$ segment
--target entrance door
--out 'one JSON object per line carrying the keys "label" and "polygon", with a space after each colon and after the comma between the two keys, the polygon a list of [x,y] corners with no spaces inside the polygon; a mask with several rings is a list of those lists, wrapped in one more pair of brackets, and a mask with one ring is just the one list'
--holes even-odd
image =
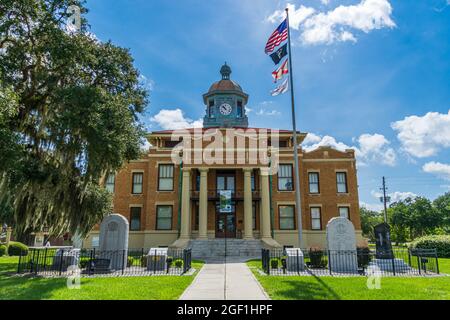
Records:
{"label": "entrance door", "polygon": [[[216,238],[236,238],[236,218],[235,203],[231,202],[231,212],[225,213],[220,212],[220,206],[218,203],[216,206]],[[233,196],[235,192],[235,176],[234,172],[225,172],[223,173],[217,173],[217,191],[218,195],[222,190],[227,190],[232,191]]]}

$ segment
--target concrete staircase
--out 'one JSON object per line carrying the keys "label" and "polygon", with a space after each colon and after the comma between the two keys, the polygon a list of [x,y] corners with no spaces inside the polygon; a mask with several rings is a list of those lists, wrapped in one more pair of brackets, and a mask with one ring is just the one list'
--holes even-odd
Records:
{"label": "concrete staircase", "polygon": [[224,257],[225,255],[239,257],[261,257],[262,244],[260,240],[227,239],[210,239],[208,240],[191,240],[189,245],[192,249],[192,257],[197,259],[204,258]]}

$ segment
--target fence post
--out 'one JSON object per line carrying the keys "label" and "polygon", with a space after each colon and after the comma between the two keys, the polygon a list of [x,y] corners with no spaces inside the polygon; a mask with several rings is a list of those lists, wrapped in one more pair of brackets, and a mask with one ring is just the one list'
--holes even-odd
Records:
{"label": "fence post", "polygon": [[395,259],[393,256],[392,261],[393,274],[395,277],[396,273],[395,264]]}
{"label": "fence post", "polygon": [[436,269],[437,274],[440,274],[439,269],[439,261],[437,253],[437,250],[435,253]]}
{"label": "fence post", "polygon": [[331,259],[331,251],[329,250],[327,250],[328,256],[328,260],[327,258],[328,262],[328,266],[330,275],[332,275]]}
{"label": "fence post", "polygon": [[126,252],[125,248],[123,251],[122,258],[122,275],[124,275],[124,270],[126,265],[124,265],[128,263],[128,255],[126,256],[126,260],[125,258]]}
{"label": "fence post", "polygon": [[296,256],[297,260],[297,273],[300,274],[300,269],[299,262],[300,264],[299,255],[299,251],[297,248],[297,258]]}
{"label": "fence post", "polygon": [[419,253],[417,253],[417,260],[419,271],[420,276],[421,274],[421,263]]}
{"label": "fence post", "polygon": [[37,275],[39,270],[39,262],[40,254],[40,250],[38,250],[37,253],[37,261],[35,270],[35,274]]}
{"label": "fence post", "polygon": [[45,248],[44,261],[44,273],[46,270],[47,258],[47,254],[48,248]]}
{"label": "fence post", "polygon": [[93,266],[93,250],[90,250],[90,257],[87,265],[88,267],[88,273],[89,277],[91,275],[91,271]]}
{"label": "fence post", "polygon": [[60,249],[62,250],[61,253],[60,261],[59,272],[60,277],[62,274],[63,263],[64,253],[64,249]]}

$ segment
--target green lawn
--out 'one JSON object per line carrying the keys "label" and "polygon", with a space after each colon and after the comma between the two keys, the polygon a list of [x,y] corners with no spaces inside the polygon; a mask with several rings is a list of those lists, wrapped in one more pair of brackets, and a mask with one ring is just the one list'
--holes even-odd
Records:
{"label": "green lawn", "polygon": [[[193,280],[195,276],[161,276],[141,277],[81,279],[81,287],[79,290],[71,290],[67,288],[66,279],[53,279],[13,277],[8,274],[16,270],[18,258],[4,257],[0,259],[0,300],[173,300],[178,299]],[[198,270],[201,268],[203,263],[198,261],[193,261],[192,266]]]}
{"label": "green lawn", "polygon": [[[290,277],[278,276],[265,276],[260,274],[256,269],[261,267],[261,261],[250,261],[248,264],[261,284],[272,299],[277,300],[415,300],[450,300],[450,277],[428,278],[381,278],[381,290],[369,290],[367,287],[367,277],[350,277],[346,278],[330,277],[294,276]],[[450,274],[450,259],[441,259],[439,264],[441,272]]]}

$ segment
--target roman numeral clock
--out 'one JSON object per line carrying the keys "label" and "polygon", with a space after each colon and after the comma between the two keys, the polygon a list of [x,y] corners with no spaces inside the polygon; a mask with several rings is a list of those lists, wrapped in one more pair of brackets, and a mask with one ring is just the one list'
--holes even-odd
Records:
{"label": "roman numeral clock", "polygon": [[204,118],[204,127],[207,128],[217,127],[224,128],[237,127],[248,128],[248,118],[246,114],[245,107],[247,105],[249,96],[245,93],[239,84],[229,78],[232,72],[230,67],[225,62],[220,71],[222,77],[221,81],[214,82],[207,93],[203,95],[204,102],[206,106],[206,114]]}

